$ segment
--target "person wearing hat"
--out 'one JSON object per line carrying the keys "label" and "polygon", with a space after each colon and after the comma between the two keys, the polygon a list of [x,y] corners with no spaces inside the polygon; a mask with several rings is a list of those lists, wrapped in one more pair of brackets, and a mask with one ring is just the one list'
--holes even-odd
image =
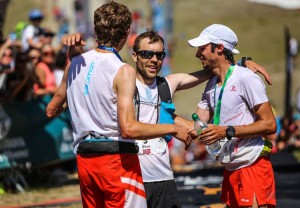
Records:
{"label": "person wearing hat", "polygon": [[43,43],[39,38],[40,32],[41,32],[41,28],[40,26],[42,21],[44,17],[43,13],[39,10],[38,9],[34,9],[30,11],[28,16],[30,21],[30,24],[25,27],[22,34],[21,41],[24,53],[25,52],[32,48],[39,49],[42,47]]}
{"label": "person wearing hat", "polygon": [[201,120],[208,122],[213,120],[213,124],[208,124],[208,128],[201,132],[200,139],[204,144],[211,144],[215,142],[220,142],[222,148],[217,159],[225,167],[222,188],[221,199],[229,207],[276,207],[274,174],[269,156],[272,147],[268,140],[263,140],[262,136],[276,132],[276,123],[266,92],[264,83],[259,76],[243,67],[234,64],[234,55],[238,52],[235,48],[238,42],[237,36],[231,29],[224,25],[218,24],[214,24],[207,27],[201,32],[199,36],[188,41],[189,45],[198,48],[196,55],[201,61],[204,68],[210,70],[215,75],[207,84],[196,111]]}

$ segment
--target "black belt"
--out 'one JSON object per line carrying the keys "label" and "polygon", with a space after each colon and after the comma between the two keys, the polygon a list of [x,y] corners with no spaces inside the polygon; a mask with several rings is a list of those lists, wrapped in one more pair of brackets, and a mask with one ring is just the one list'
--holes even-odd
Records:
{"label": "black belt", "polygon": [[103,136],[99,137],[94,137],[94,131],[92,134],[92,131],[89,135],[89,136],[95,139],[94,141],[88,141],[84,140],[81,142],[79,144],[77,151],[78,154],[90,155],[91,154],[115,154],[119,153],[124,154],[136,154],[139,152],[139,148],[137,144],[129,142],[115,141],[105,141],[101,140],[97,141],[97,139],[98,138],[103,138]]}

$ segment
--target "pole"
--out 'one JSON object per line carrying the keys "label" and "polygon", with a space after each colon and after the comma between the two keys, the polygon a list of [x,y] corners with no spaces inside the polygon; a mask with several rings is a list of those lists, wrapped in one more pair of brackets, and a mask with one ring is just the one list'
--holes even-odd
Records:
{"label": "pole", "polygon": [[293,57],[291,53],[290,46],[290,40],[291,38],[289,30],[286,26],[284,29],[285,37],[286,55],[286,78],[285,97],[285,116],[286,118],[290,118],[292,114],[291,95],[291,89],[292,83],[291,76],[293,68]]}

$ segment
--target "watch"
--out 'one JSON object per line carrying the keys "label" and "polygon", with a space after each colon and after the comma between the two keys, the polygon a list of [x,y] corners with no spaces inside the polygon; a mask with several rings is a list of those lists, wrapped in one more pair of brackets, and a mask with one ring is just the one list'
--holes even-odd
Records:
{"label": "watch", "polygon": [[232,140],[230,139],[235,136],[235,128],[232,126],[228,126],[226,130],[226,136],[228,140]]}
{"label": "watch", "polygon": [[241,66],[246,67],[246,61],[248,60],[252,60],[252,58],[250,57],[242,57]]}

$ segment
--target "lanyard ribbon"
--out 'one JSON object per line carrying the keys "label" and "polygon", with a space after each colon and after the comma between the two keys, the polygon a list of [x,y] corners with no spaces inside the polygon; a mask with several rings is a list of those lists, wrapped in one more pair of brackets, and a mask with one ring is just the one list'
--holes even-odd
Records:
{"label": "lanyard ribbon", "polygon": [[118,52],[115,48],[106,46],[99,45],[98,48],[104,50],[113,52],[122,62],[122,59]]}
{"label": "lanyard ribbon", "polygon": [[218,99],[217,104],[216,101],[216,92],[217,84],[215,85],[214,96],[215,107],[214,118],[214,123],[215,125],[219,125],[220,121],[221,104],[221,102],[225,86],[229,77],[230,77],[234,69],[234,65],[231,65],[228,70],[226,74],[224,82],[221,88],[221,89]]}

